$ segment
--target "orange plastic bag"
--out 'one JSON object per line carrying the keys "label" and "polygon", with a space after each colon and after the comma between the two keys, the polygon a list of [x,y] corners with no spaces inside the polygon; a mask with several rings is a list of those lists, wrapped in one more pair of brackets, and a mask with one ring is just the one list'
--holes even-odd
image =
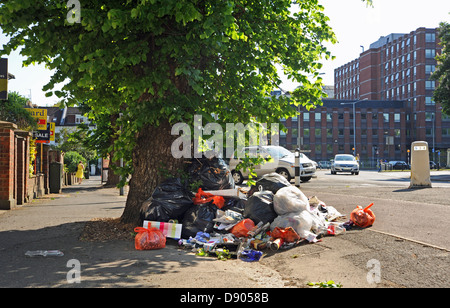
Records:
{"label": "orange plastic bag", "polygon": [[292,227],[288,227],[283,229],[279,227],[275,227],[273,231],[270,234],[271,237],[275,239],[280,238],[284,240],[286,242],[295,242],[299,240],[300,240],[300,237],[297,233]]}
{"label": "orange plastic bag", "polygon": [[370,207],[374,204],[372,203],[363,209],[361,206],[357,206],[357,208],[352,211],[350,215],[350,220],[356,225],[362,228],[372,226],[375,220],[375,215],[371,209],[370,211]]}
{"label": "orange plastic bag", "polygon": [[222,196],[216,196],[210,193],[208,193],[204,192],[201,188],[199,188],[197,193],[193,199],[193,201],[195,205],[207,203],[211,201],[220,209],[224,206],[225,200]]}
{"label": "orange plastic bag", "polygon": [[135,237],[135,249],[140,250],[150,250],[164,248],[166,243],[166,237],[161,231],[156,228],[149,228],[149,229],[141,227],[137,227],[133,230],[138,233]]}
{"label": "orange plastic bag", "polygon": [[242,220],[238,223],[231,229],[231,233],[235,236],[239,238],[240,237],[245,237],[249,234],[247,233],[252,230],[255,226],[254,222],[250,219],[247,218]]}

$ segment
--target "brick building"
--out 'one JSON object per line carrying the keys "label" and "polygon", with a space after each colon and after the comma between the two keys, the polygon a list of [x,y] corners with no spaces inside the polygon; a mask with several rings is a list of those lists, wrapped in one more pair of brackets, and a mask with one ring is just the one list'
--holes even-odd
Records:
{"label": "brick building", "polygon": [[404,34],[393,33],[383,37],[371,44],[369,49],[360,54],[360,57],[340,67],[335,70],[335,95],[336,99],[359,100],[365,99],[385,101],[400,100],[405,102],[404,115],[406,119],[406,126],[402,127],[411,142],[419,140],[427,141],[431,149],[435,149],[431,157],[432,160],[439,160],[439,152],[446,153],[450,145],[450,117],[442,114],[440,105],[435,103],[432,98],[436,83],[429,78],[435,70],[437,63],[434,56],[441,53],[442,48],[439,44],[437,29],[419,28],[417,30]]}
{"label": "brick building", "polygon": [[[408,131],[402,128],[410,125],[411,119],[406,116],[406,101],[390,101],[368,100],[364,101],[332,99],[323,99],[323,105],[309,111],[302,107],[300,117],[282,119],[281,123],[288,129],[287,133],[280,132],[279,144],[291,150],[298,148],[298,130],[302,141],[301,149],[312,159],[318,161],[328,160],[340,153],[353,153],[353,149],[359,155],[364,167],[375,167],[377,159],[398,160],[407,160],[408,152],[411,139]],[[355,114],[353,111],[353,105],[356,101]],[[355,116],[356,122],[352,122]],[[354,142],[356,138],[356,146]]]}

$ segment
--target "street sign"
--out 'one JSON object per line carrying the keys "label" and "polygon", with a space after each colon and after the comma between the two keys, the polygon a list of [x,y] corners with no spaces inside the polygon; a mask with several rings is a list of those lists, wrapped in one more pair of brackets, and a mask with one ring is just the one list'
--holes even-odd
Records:
{"label": "street sign", "polygon": [[8,98],[8,59],[4,58],[1,58],[0,61],[0,100],[7,100]]}
{"label": "street sign", "polygon": [[55,141],[55,123],[53,122],[49,122],[48,125],[48,130],[50,130],[50,141]]}
{"label": "street sign", "polygon": [[50,130],[39,130],[37,131],[33,131],[33,138],[36,139],[36,143],[38,141],[44,142],[42,141],[49,141],[50,139]]}
{"label": "street sign", "polygon": [[27,109],[30,113],[32,117],[37,118],[37,129],[40,130],[47,130],[47,109],[31,108],[27,108]]}

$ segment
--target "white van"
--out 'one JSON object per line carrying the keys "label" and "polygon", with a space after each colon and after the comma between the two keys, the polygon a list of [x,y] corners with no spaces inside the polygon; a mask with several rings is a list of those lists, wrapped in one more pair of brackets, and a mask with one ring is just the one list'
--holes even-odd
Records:
{"label": "white van", "polygon": [[[258,154],[265,158],[272,157],[274,161],[269,161],[261,165],[254,166],[254,171],[258,177],[274,172],[275,172],[283,176],[289,181],[295,177],[295,155],[291,152],[283,147],[279,146],[254,146],[250,147],[246,147],[242,150],[246,153]],[[314,162],[301,152],[300,155],[300,175],[301,181],[306,182],[310,180],[315,175],[316,169]],[[240,161],[240,159],[233,156],[230,160],[229,166],[236,184],[239,185],[246,179],[248,179],[249,172],[242,170],[236,170],[236,166]]]}

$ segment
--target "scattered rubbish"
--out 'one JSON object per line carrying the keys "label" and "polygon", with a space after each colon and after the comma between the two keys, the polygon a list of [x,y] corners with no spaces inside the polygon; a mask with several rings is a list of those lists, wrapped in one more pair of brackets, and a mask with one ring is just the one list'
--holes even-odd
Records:
{"label": "scattered rubbish", "polygon": [[167,237],[175,239],[181,239],[182,224],[180,224],[176,223],[176,220],[172,222],[147,221],[145,220],[144,219],[143,228],[155,228],[159,230]]}
{"label": "scattered rubbish", "polygon": [[244,217],[249,218],[253,220],[255,224],[257,224],[262,221],[264,223],[271,222],[277,217],[277,213],[274,211],[273,200],[274,194],[270,191],[260,191],[255,193],[250,197],[248,199],[244,211]]}
{"label": "scattered rubbish", "polygon": [[214,157],[210,159],[206,158],[193,158],[188,168],[189,180],[190,183],[201,183],[201,187],[204,191],[215,190],[234,189],[235,185],[234,180],[228,167],[224,160],[220,158]]}
{"label": "scattered rubbish", "polygon": [[[355,226],[364,227],[372,226],[376,217],[370,208],[373,204],[363,208],[358,206],[351,213],[349,219],[332,206],[328,205],[317,196],[308,197],[297,187],[292,185],[283,177],[276,173],[264,175],[247,191],[235,186],[231,173],[224,161],[216,158],[210,159],[192,159],[187,169],[189,178],[183,181],[178,178],[168,179],[156,188],[152,195],[142,206],[143,227],[136,227],[135,247],[140,250],[165,248],[166,238],[176,239],[180,249],[187,249],[199,256],[215,256],[220,260],[237,259],[247,262],[259,262],[266,253],[276,253],[306,243],[315,243],[321,241],[323,236],[340,236]],[[308,283],[312,287],[342,287],[330,280],[326,282]],[[298,253],[291,258],[299,258]]]}
{"label": "scattered rubbish", "polygon": [[364,228],[371,226],[372,226],[375,220],[375,215],[371,209],[369,208],[373,206],[373,202],[371,204],[364,208],[364,210],[361,206],[357,206],[357,208],[352,211],[350,215],[350,218],[353,223],[359,227]]}
{"label": "scattered rubbish", "polygon": [[266,191],[264,190],[270,191],[274,194],[276,194],[278,190],[284,187],[291,186],[291,185],[287,180],[286,178],[277,173],[273,172],[262,176],[255,184],[255,185],[251,187],[247,194],[248,198],[249,197],[254,193],[258,191]]}
{"label": "scattered rubbish", "polygon": [[210,193],[205,192],[200,188],[199,188],[197,193],[193,199],[193,203],[196,205],[208,203],[212,203],[216,205],[220,210],[224,205],[225,199],[221,196],[217,196]]}
{"label": "scattered rubbish", "polygon": [[193,203],[192,198],[192,193],[188,190],[186,186],[182,184],[181,179],[177,178],[172,178],[165,181],[155,189],[148,201],[143,203],[141,215],[142,220],[167,222],[172,219],[182,220],[187,210],[192,207]]}
{"label": "scattered rubbish", "polygon": [[166,242],[166,238],[163,233],[159,230],[155,228],[149,228],[137,227],[133,230],[137,233],[135,237],[135,250],[147,250],[160,249],[165,247]]}
{"label": "scattered rubbish", "polygon": [[261,260],[263,255],[262,251],[255,250],[251,249],[242,249],[238,254],[238,259],[239,259],[246,262],[256,262]]}
{"label": "scattered rubbish", "polygon": [[46,257],[59,257],[64,256],[64,253],[59,250],[36,250],[34,251],[27,251],[25,254],[26,256],[31,257],[41,256]]}

